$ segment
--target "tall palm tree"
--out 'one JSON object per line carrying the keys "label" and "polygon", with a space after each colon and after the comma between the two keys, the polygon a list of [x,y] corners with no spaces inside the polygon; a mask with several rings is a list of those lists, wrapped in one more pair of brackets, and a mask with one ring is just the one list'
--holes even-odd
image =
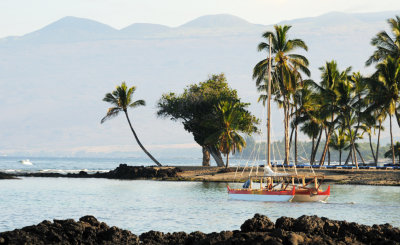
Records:
{"label": "tall palm tree", "polygon": [[[400,17],[395,15],[395,18],[391,18],[387,20],[392,33],[391,32],[392,36],[385,31],[380,32],[372,39],[371,44],[376,47],[376,49],[371,57],[366,61],[367,67],[373,63],[378,63],[383,61],[389,57],[396,59],[400,58]],[[400,103],[398,103],[397,107],[394,114],[396,117],[399,128],[400,126]]]}
{"label": "tall palm tree", "polygon": [[216,108],[218,113],[220,114],[221,122],[221,126],[216,133],[213,134],[206,139],[207,142],[214,142],[222,153],[226,156],[226,169],[229,165],[229,153],[235,154],[237,150],[240,152],[246,146],[246,142],[244,138],[239,135],[240,127],[240,122],[243,118],[243,115],[238,103],[225,101],[221,101]]}
{"label": "tall palm tree", "polygon": [[376,49],[371,57],[366,61],[367,67],[373,63],[377,63],[382,61],[389,56],[396,58],[400,58],[400,17],[396,16],[395,18],[391,18],[387,20],[391,30],[393,36],[391,36],[385,31],[380,32],[372,39],[371,44],[376,47]]}
{"label": "tall palm tree", "polygon": [[395,159],[392,129],[392,118],[396,111],[396,106],[400,101],[400,58],[394,58],[390,56],[376,66],[377,70],[370,82],[374,83],[375,91],[370,95],[373,96],[373,104],[370,106],[376,110],[381,110],[381,112],[389,116],[390,130],[391,143],[392,153],[392,161],[394,165]]}
{"label": "tall palm tree", "polygon": [[161,165],[145,148],[141,143],[136,133],[131,124],[128,114],[128,108],[135,108],[139,106],[145,106],[145,100],[139,100],[133,101],[132,97],[136,89],[135,85],[129,88],[128,88],[125,82],[122,82],[121,86],[117,86],[115,90],[111,93],[107,93],[103,99],[103,101],[107,102],[113,105],[113,107],[109,108],[105,117],[102,118],[101,123],[103,123],[107,120],[117,116],[120,112],[124,112],[129,125],[132,132],[138,144],[141,148],[151,159],[155,163],[159,166]]}
{"label": "tall palm tree", "polygon": [[[266,31],[262,36],[268,40],[271,36],[271,50],[273,57],[271,66],[272,68],[272,86],[271,90],[273,95],[278,103],[284,110],[285,142],[285,162],[289,163],[289,129],[291,106],[291,101],[295,92],[302,82],[302,78],[300,72],[302,72],[309,76],[311,71],[307,68],[309,63],[306,57],[302,55],[291,53],[298,48],[306,50],[307,52],[308,48],[304,41],[300,39],[288,39],[288,32],[292,26],[283,25],[285,26],[274,25],[275,32]],[[253,73],[253,77],[260,92],[266,92],[267,88],[265,82],[268,75],[269,59],[263,59],[254,66]],[[267,42],[261,42],[258,46],[259,51],[269,50],[270,46]],[[260,96],[259,100],[266,101],[267,95],[264,94]]]}
{"label": "tall palm tree", "polygon": [[344,71],[339,71],[336,61],[333,60],[329,62],[326,62],[325,66],[319,68],[321,72],[321,84],[317,86],[318,93],[321,99],[321,108],[318,115],[322,122],[322,126],[327,129],[326,140],[325,144],[320,161],[320,165],[324,164],[326,155],[329,145],[331,136],[335,128],[335,126],[341,118],[338,116],[340,112],[341,107],[340,106],[341,94],[338,90],[339,86],[342,86],[344,89],[343,83],[349,79],[349,74],[351,67],[346,68]]}

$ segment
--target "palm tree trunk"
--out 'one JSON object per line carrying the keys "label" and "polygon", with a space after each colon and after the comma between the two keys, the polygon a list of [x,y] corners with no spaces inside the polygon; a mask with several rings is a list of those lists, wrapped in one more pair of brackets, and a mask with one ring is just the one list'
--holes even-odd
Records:
{"label": "palm tree trunk", "polygon": [[314,150],[315,144],[315,136],[313,132],[312,139],[312,145],[310,159],[310,164],[313,164],[311,162]]}
{"label": "palm tree trunk", "polygon": [[341,165],[341,163],[342,151],[340,148],[339,153],[339,165]]}
{"label": "palm tree trunk", "polygon": [[380,138],[381,129],[381,125],[382,123],[380,119],[379,121],[378,136],[377,145],[375,157],[376,155],[376,158],[375,165],[378,166],[379,154]]}
{"label": "palm tree trunk", "polygon": [[372,134],[368,133],[369,138],[369,142],[371,151],[374,161],[375,162],[376,162],[376,158],[374,152],[372,144],[372,140],[371,135]]}
{"label": "palm tree trunk", "polygon": [[[330,166],[330,148],[328,144],[327,154],[328,156],[328,166]],[[325,129],[326,139],[327,137],[327,133]]]}
{"label": "palm tree trunk", "polygon": [[230,167],[229,166],[229,153],[228,151],[226,158],[226,168]]}
{"label": "palm tree trunk", "polygon": [[352,146],[352,154],[353,166],[355,163],[357,170],[358,168],[358,164],[357,160],[355,143],[354,144],[355,139],[355,135],[354,134],[354,138],[353,138],[350,125],[350,116],[348,122],[348,127],[350,138],[350,142]]}
{"label": "palm tree trunk", "polygon": [[[352,149],[350,146],[349,151],[349,152],[346,159],[345,164],[346,165],[347,165],[350,158],[352,158]],[[352,161],[353,163],[353,160]]]}
{"label": "palm tree trunk", "polygon": [[207,147],[207,148],[211,155],[214,159],[218,167],[224,167],[225,165],[220,151],[214,147],[210,146]]}
{"label": "palm tree trunk", "polygon": [[360,157],[362,161],[364,166],[366,165],[366,164],[363,157],[362,156],[358,148],[356,146],[355,148]]}
{"label": "palm tree trunk", "polygon": [[297,132],[298,134],[297,129],[297,125],[295,125],[295,165],[299,164],[298,163],[298,157],[297,142]]}
{"label": "palm tree trunk", "polygon": [[289,112],[288,103],[286,102],[284,102],[284,110],[285,116],[284,120],[285,128],[285,161],[286,165],[289,165],[289,156],[290,152],[289,147],[289,122]]}
{"label": "palm tree trunk", "polygon": [[317,143],[314,150],[312,157],[312,164],[314,164],[317,152],[319,147],[320,141],[322,136],[323,128],[321,128],[318,138]]}
{"label": "palm tree trunk", "polygon": [[124,110],[125,114],[127,119],[132,132],[138,144],[141,148],[151,159],[151,160],[159,166],[163,166],[147,151],[141,143],[139,139],[136,134],[136,133],[131,124],[128,114],[126,110]]}
{"label": "palm tree trunk", "polygon": [[332,127],[330,127],[328,131],[328,135],[327,136],[326,141],[322,155],[320,161],[320,166],[324,166],[322,165],[324,164],[327,151],[328,147],[329,147],[329,143],[331,135],[333,131]]}
{"label": "palm tree trunk", "polygon": [[390,122],[390,133],[391,141],[392,157],[392,163],[394,166],[395,162],[395,156],[393,140],[392,129],[392,116],[393,115],[389,114]]}
{"label": "palm tree trunk", "polygon": [[210,153],[205,146],[202,146],[202,150],[203,156],[202,166],[210,166]]}

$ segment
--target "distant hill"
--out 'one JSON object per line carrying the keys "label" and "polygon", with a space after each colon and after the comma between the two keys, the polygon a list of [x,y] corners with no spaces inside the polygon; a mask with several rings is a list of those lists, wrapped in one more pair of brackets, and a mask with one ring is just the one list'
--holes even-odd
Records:
{"label": "distant hill", "polygon": [[[79,155],[113,152],[126,152],[137,151],[138,156],[142,154],[131,136],[124,118],[120,117],[100,125],[99,121],[109,106],[102,101],[104,94],[111,91],[122,81],[137,86],[136,99],[146,99],[147,106],[130,112],[134,126],[143,142],[156,155],[177,154],[178,149],[182,155],[202,154],[199,148],[194,147],[192,136],[185,132],[181,124],[156,117],[156,103],[162,94],[170,91],[181,92],[188,84],[205,80],[209,74],[224,72],[230,84],[244,100],[252,103],[251,110],[260,117],[264,108],[256,103],[258,95],[251,77],[254,65],[268,54],[256,52],[262,33],[272,29],[272,25],[253,24],[234,16],[226,14],[203,16],[177,27],[143,23],[137,23],[120,30],[98,22],[82,18],[66,17],[24,36],[0,39],[0,113],[3,117],[0,121],[0,154]],[[309,50],[306,55],[309,59],[313,79],[318,81],[320,75],[318,69],[326,61],[336,59],[340,67],[352,66],[354,70],[368,74],[373,68],[364,68],[364,63],[373,50],[369,43],[374,34],[387,27],[386,20],[400,11],[362,14],[330,13],[321,16],[280,22],[291,25],[290,37],[301,38],[308,44]],[[281,113],[274,107],[273,116],[274,138],[281,139],[283,130]],[[397,127],[396,135],[400,135]]]}

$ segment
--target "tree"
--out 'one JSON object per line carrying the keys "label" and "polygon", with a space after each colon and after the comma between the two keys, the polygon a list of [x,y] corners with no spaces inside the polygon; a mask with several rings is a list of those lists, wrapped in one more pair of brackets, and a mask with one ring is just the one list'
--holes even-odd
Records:
{"label": "tree", "polygon": [[344,131],[343,129],[339,128],[338,130],[334,132],[330,140],[330,147],[331,147],[335,150],[339,151],[339,165],[341,165],[342,153],[343,150],[348,147],[348,142],[350,141],[347,136],[343,131]]}
{"label": "tree", "polygon": [[[308,49],[304,41],[300,39],[289,39],[287,34],[291,27],[286,25],[282,26],[274,25],[275,32],[266,31],[262,36],[266,39],[272,38],[271,51],[274,56],[271,66],[272,68],[272,81],[271,90],[273,95],[278,103],[284,110],[285,142],[285,161],[288,165],[290,152],[289,151],[289,129],[291,113],[291,107],[294,94],[301,84],[302,82],[301,72],[302,72],[309,76],[310,72],[308,68],[308,60],[302,55],[290,53],[299,48],[306,50],[307,52]],[[256,85],[259,92],[266,92],[268,87],[265,83],[268,73],[269,59],[263,59],[254,66],[253,73],[253,79],[256,79]],[[259,51],[269,50],[270,46],[267,42],[261,42],[258,46]],[[261,94],[259,100],[264,102],[268,99],[266,94]]]}
{"label": "tree", "polygon": [[326,140],[325,144],[320,161],[320,165],[324,164],[326,155],[329,145],[331,136],[334,130],[336,125],[341,118],[338,117],[340,110],[339,102],[341,98],[341,94],[338,91],[339,86],[349,79],[349,73],[352,67],[349,67],[343,71],[339,71],[336,61],[332,60],[331,62],[326,62],[325,66],[319,68],[321,71],[321,84],[316,86],[321,101],[320,109],[317,116],[322,123],[322,127],[327,130],[326,136]]}
{"label": "tree", "polygon": [[[392,36],[385,31],[381,31],[372,39],[371,44],[376,47],[376,49],[371,57],[366,61],[367,67],[373,63],[377,63],[382,62],[389,57],[391,57],[396,60],[400,58],[400,17],[395,15],[395,18],[391,18],[387,20],[391,30]],[[400,102],[395,109],[395,114],[399,128],[400,126]]]}
{"label": "tree", "polygon": [[396,144],[394,146],[394,151],[391,149],[386,152],[385,152],[384,156],[387,158],[394,158],[392,157],[397,156],[399,161],[399,165],[400,163],[400,142],[396,142]]}
{"label": "tree", "polygon": [[376,49],[371,57],[366,61],[367,67],[373,63],[378,63],[384,60],[390,56],[394,58],[400,58],[400,17],[396,16],[395,18],[391,18],[387,20],[388,23],[392,32],[393,36],[391,36],[385,31],[380,32],[372,39],[371,44],[376,47]]}
{"label": "tree", "polygon": [[172,120],[177,121],[182,121],[185,130],[193,134],[194,140],[203,148],[203,166],[209,166],[209,158],[207,155],[211,154],[215,160],[218,166],[225,166],[221,154],[220,150],[215,142],[206,141],[206,139],[212,135],[216,134],[221,127],[216,127],[216,122],[221,122],[221,116],[217,111],[217,106],[221,101],[225,101],[236,104],[243,112],[243,116],[240,121],[238,126],[240,131],[246,134],[251,134],[257,131],[257,127],[258,121],[246,108],[249,104],[241,102],[237,95],[237,91],[230,88],[227,83],[224,74],[210,76],[208,80],[195,84],[189,85],[182,94],[169,93],[163,94],[157,105],[158,109],[157,115],[161,117],[168,117]]}
{"label": "tree", "polygon": [[376,66],[376,71],[370,81],[373,85],[375,90],[371,93],[373,104],[369,107],[375,110],[379,110],[383,113],[389,116],[390,127],[391,147],[393,152],[392,155],[392,159],[393,165],[395,161],[393,140],[392,127],[392,118],[396,111],[396,106],[400,101],[400,58],[394,58],[390,56],[384,60]]}
{"label": "tree", "polygon": [[122,82],[121,86],[117,86],[115,90],[111,93],[107,93],[103,99],[103,101],[107,102],[113,105],[113,107],[109,108],[105,117],[102,118],[101,123],[103,123],[107,120],[117,116],[122,110],[124,112],[129,125],[132,132],[138,144],[141,148],[151,159],[155,163],[159,166],[161,165],[145,148],[141,143],[135,131],[132,126],[131,122],[128,115],[128,108],[135,108],[139,106],[145,106],[145,100],[139,100],[133,101],[132,97],[136,89],[135,85],[129,88],[128,88],[125,82]]}
{"label": "tree", "polygon": [[226,156],[226,169],[229,165],[229,153],[235,154],[237,150],[242,151],[243,147],[246,147],[246,141],[239,134],[241,122],[246,112],[242,110],[240,103],[234,102],[225,101],[221,101],[216,108],[217,114],[219,114],[218,118],[222,121],[217,123],[213,122],[208,122],[217,127],[217,132],[209,136],[205,141],[216,145],[221,152]]}

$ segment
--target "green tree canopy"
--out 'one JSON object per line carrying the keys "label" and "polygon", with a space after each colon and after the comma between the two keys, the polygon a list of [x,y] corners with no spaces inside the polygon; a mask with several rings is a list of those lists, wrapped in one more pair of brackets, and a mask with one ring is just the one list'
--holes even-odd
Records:
{"label": "green tree canopy", "polygon": [[[157,115],[161,117],[165,117],[175,121],[182,121],[185,130],[193,134],[194,139],[199,145],[203,147],[203,153],[207,154],[211,153],[219,166],[224,166],[220,150],[215,142],[210,143],[206,139],[213,135],[217,134],[224,127],[222,115],[218,110],[218,106],[222,101],[235,104],[235,109],[241,113],[235,113],[241,116],[236,125],[237,131],[246,134],[251,134],[257,131],[258,119],[252,115],[247,109],[249,103],[242,103],[238,97],[237,91],[229,87],[224,74],[211,75],[208,80],[195,84],[189,85],[182,94],[171,93],[163,94],[157,105],[158,109]],[[203,161],[203,166],[208,164]]]}

